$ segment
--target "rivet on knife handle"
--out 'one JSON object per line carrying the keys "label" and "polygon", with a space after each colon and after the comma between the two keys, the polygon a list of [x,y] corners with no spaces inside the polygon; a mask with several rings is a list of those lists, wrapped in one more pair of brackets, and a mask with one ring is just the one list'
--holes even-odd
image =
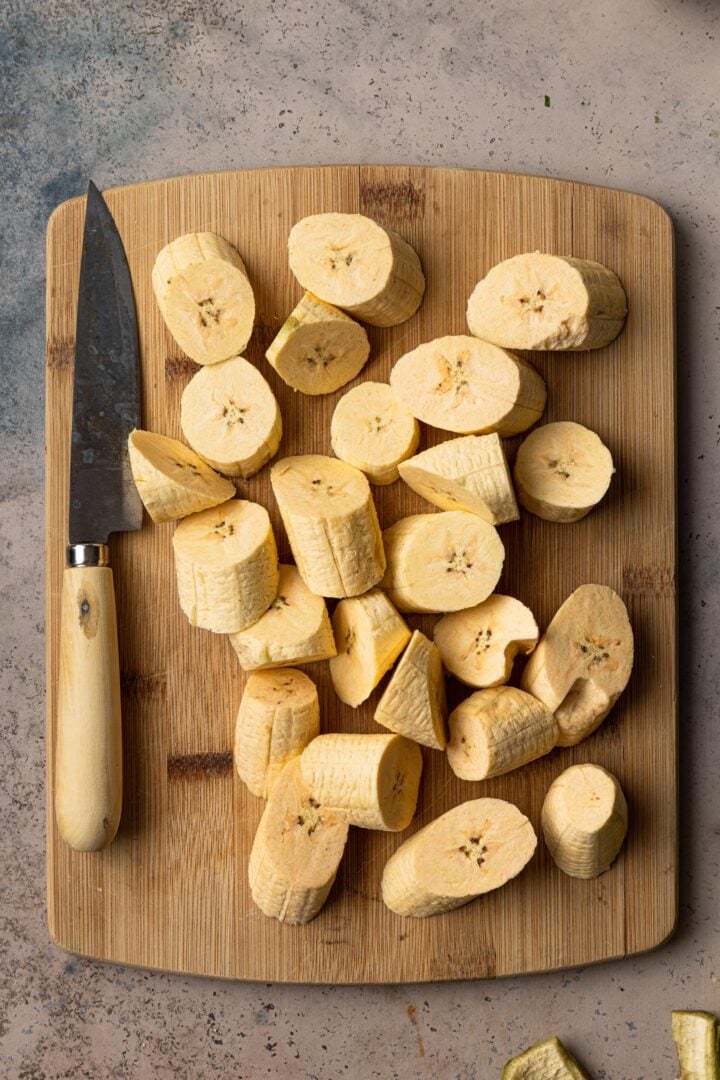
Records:
{"label": "rivet on knife handle", "polygon": [[[59,678],[55,759],[55,813],[60,834],[68,845],[79,851],[97,851],[108,845],[116,834],[120,818],[122,797],[122,747],[118,647],[113,575],[107,563],[107,548],[103,545],[74,545],[68,552],[69,567],[64,570],[62,593]],[[81,559],[84,565],[71,565]]]}

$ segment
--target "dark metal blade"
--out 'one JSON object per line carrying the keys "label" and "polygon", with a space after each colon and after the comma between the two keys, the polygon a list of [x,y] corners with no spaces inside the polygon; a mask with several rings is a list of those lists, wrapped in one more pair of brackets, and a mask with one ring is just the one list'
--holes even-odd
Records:
{"label": "dark metal blade", "polygon": [[127,444],[130,430],[141,425],[139,351],[136,313],[130,274],[122,242],[109,209],[95,185],[89,182],[83,243],[77,318],[70,481],[69,543],[105,543],[110,532],[140,529],[143,509],[131,475]]}

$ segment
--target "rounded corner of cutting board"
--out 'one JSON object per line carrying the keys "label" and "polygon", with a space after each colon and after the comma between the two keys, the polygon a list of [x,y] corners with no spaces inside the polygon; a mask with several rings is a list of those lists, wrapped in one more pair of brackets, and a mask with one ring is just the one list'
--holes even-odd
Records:
{"label": "rounded corner of cutting board", "polygon": [[54,947],[65,953],[90,959],[97,959],[84,953],[73,947],[72,941],[69,941],[64,933],[67,928],[62,926],[61,920],[58,917],[58,910],[52,898],[48,892],[48,901],[46,915],[46,924],[49,940]]}
{"label": "rounded corner of cutting board", "polygon": [[666,921],[658,925],[647,941],[640,942],[637,947],[628,950],[627,957],[633,957],[649,953],[663,948],[671,942],[680,929],[680,922],[679,903],[676,897],[674,905],[669,909]]}
{"label": "rounded corner of cutting board", "polygon": [[54,237],[56,232],[66,227],[67,223],[67,218],[75,213],[79,207],[84,206],[86,199],[86,195],[78,195],[65,200],[57,205],[51,212],[47,220],[46,231],[46,241],[48,245]]}
{"label": "rounded corner of cutting board", "polygon": [[635,203],[639,207],[641,207],[651,215],[656,218],[656,225],[666,231],[672,236],[674,236],[674,221],[669,211],[657,200],[649,196],[635,192],[623,191],[622,193]]}

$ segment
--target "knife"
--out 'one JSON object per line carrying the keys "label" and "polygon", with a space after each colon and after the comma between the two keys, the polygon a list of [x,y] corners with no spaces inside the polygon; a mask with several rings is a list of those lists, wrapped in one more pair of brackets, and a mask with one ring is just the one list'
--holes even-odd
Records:
{"label": "knife", "polygon": [[60,836],[75,850],[96,852],[111,843],[119,826],[122,798],[122,754],[119,664],[114,585],[107,544],[110,532],[140,529],[143,511],[131,474],[127,445],[130,430],[140,426],[140,381],[137,319],[129,268],[117,227],[97,187],[90,181],[86,207],[77,316],[70,473],[69,542],[62,586],[59,678],[56,734],[55,813]]}

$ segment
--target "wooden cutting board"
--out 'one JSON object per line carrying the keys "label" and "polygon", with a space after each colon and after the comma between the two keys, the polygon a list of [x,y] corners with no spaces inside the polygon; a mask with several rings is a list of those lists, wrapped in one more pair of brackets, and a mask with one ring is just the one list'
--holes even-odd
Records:
{"label": "wooden cutting board", "polygon": [[[215,230],[240,249],[255,289],[259,316],[247,355],[267,377],[281,404],[285,430],[280,454],[329,453],[330,415],[342,392],[314,399],[289,391],[264,360],[264,351],[302,292],[287,268],[286,240],[294,221],[319,211],[363,212],[398,231],[418,250],[429,282],[424,302],[415,318],[391,330],[369,329],[373,353],[360,379],[384,380],[399,355],[441,334],[466,333],[465,302],[477,280],[498,260],[533,249],[600,260],[619,274],[630,298],[627,327],[611,347],[586,354],[534,354],[532,359],[549,384],[547,420],[574,419],[597,431],[612,451],[618,468],[609,496],[587,519],[573,525],[551,524],[523,512],[523,521],[500,527],[507,555],[499,590],[529,603],[542,627],[573,588],[588,581],[611,585],[627,600],[638,646],[632,683],[604,725],[587,741],[489,783],[456,780],[441,753],[426,749],[419,815],[403,836],[353,829],[330,902],[307,927],[284,927],[255,909],[247,887],[247,861],[262,803],[247,792],[232,768],[233,728],[244,679],[228,639],[190,627],[177,606],[171,545],[173,525],[154,526],[146,519],[141,532],[110,540],[118,597],[123,698],[125,795],[120,833],[108,851],[92,855],[73,853],[57,837],[51,806],[61,573],[64,558],[76,303],[85,199],[61,204],[49,223],[47,257],[47,626],[48,900],[50,933],[61,947],[90,957],[164,969],[262,981],[369,983],[488,977],[579,965],[651,949],[673,932],[677,908],[677,877],[674,310],[672,225],[658,204],[633,194],[549,179],[463,170],[370,166],[257,169],[193,176],[115,189],[105,194],[126,246],[137,299],[142,357],[144,427],[180,438],[180,395],[195,369],[167,334],[150,290],[151,265],[159,248],[181,232]],[[484,795],[508,798],[528,814],[538,831],[541,803],[552,780],[569,764],[599,762],[618,776],[627,794],[631,824],[625,849],[610,871],[594,881],[573,880],[556,870],[541,840],[533,863],[510,885],[452,913],[425,920],[403,920],[385,909],[378,893],[382,866],[404,838],[458,802]],[[324,730],[380,731],[371,718],[378,693],[357,711],[336,700],[325,663],[306,668],[319,685]],[[374,491],[382,524],[433,508],[399,482]],[[269,508],[284,562],[290,554],[265,470],[238,489]],[[421,449],[449,436],[424,428]],[[435,617],[408,617],[410,625],[430,631]],[[464,692],[451,684],[451,703]]]}

